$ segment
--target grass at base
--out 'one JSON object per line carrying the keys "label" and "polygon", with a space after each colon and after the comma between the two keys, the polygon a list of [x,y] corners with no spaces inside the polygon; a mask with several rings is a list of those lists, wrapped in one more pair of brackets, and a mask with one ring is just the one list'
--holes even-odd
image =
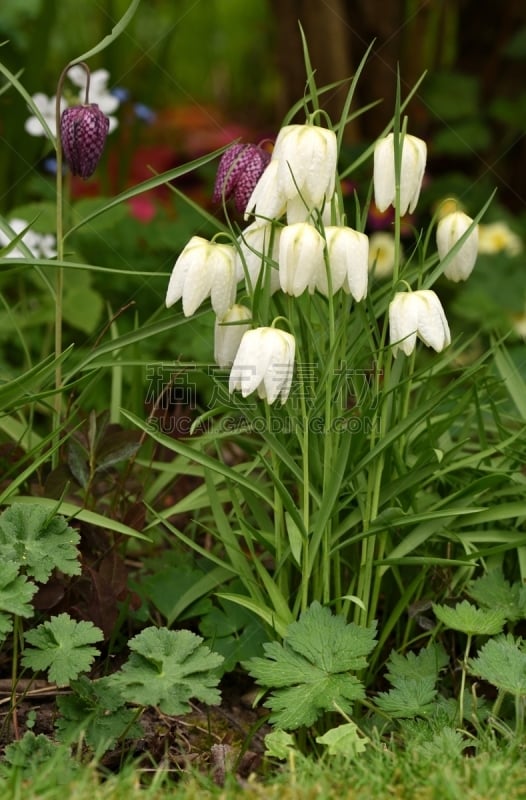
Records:
{"label": "grass at base", "polygon": [[450,756],[436,753],[426,758],[412,753],[410,749],[397,753],[389,749],[369,751],[353,762],[339,757],[318,761],[301,757],[285,767],[269,767],[269,777],[263,780],[254,776],[240,783],[231,775],[223,787],[217,786],[207,777],[185,773],[177,780],[158,769],[152,772],[127,766],[120,773],[102,776],[94,765],[75,766],[72,771],[61,759],[53,759],[33,774],[30,766],[5,768],[0,779],[0,797],[4,800],[92,800],[235,800],[371,800],[386,800],[394,798],[418,800],[513,800],[526,797],[526,742],[520,746],[499,747],[494,743],[474,756]]}

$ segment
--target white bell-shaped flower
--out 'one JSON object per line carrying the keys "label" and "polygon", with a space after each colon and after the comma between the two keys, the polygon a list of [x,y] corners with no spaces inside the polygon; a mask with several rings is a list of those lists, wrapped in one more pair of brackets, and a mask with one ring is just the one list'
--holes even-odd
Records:
{"label": "white bell-shaped flower", "polygon": [[240,304],[234,304],[222,318],[216,318],[214,336],[214,357],[217,364],[222,368],[229,367],[232,365],[244,333],[250,329],[250,322],[252,314],[250,309]]}
{"label": "white bell-shaped flower", "polygon": [[[405,134],[401,139],[400,200],[400,215],[413,212],[417,204],[419,197],[426,164],[427,152],[426,142],[417,137]],[[382,213],[391,205],[395,206],[396,200],[395,159],[394,134],[390,133],[376,143],[374,151],[374,168],[373,179],[375,204]]]}
{"label": "white bell-shaped flower", "polygon": [[[256,220],[244,229],[238,238],[238,248],[236,252],[236,273],[238,281],[246,277],[245,270],[247,271],[252,290],[254,289],[262,269],[270,270],[270,290],[272,294],[280,288],[279,275],[277,266],[279,251],[280,228],[264,221]],[[273,261],[276,266],[271,266]]]}
{"label": "white bell-shaped flower", "polygon": [[278,134],[272,156],[278,163],[278,185],[287,200],[294,200],[299,194],[310,208],[319,208],[324,201],[332,197],[334,191],[337,161],[337,140],[334,131],[319,126],[294,124],[283,127]]}
{"label": "white bell-shaped flower", "polygon": [[278,179],[278,162],[272,159],[269,163],[261,175],[247,203],[244,217],[247,219],[253,214],[262,221],[269,221],[278,219],[285,213],[286,207],[286,198],[279,186]]}
{"label": "white bell-shaped flower", "polygon": [[[474,268],[478,253],[478,226],[474,226],[458,250],[448,261],[444,269],[444,276],[454,282],[464,281],[469,277]],[[450,251],[473,224],[472,218],[460,211],[455,211],[441,218],[437,225],[436,236],[437,248],[440,260],[444,260]]]}
{"label": "white bell-shaped flower", "polygon": [[210,295],[212,308],[218,317],[224,316],[234,303],[236,292],[236,279],[235,250],[232,245],[212,242],[198,236],[193,236],[186,245],[175,263],[170,278],[166,298],[166,306],[170,307],[182,298],[184,316],[191,316],[206,298]]}
{"label": "white bell-shaped flower", "polygon": [[286,293],[298,297],[308,288],[311,293],[313,293],[320,277],[325,271],[324,256],[325,241],[319,232],[311,224],[303,222],[285,226],[281,232],[279,247],[279,276],[281,288]]}
{"label": "white bell-shaped flower", "polygon": [[[362,300],[367,294],[368,277],[368,257],[369,241],[367,235],[345,226],[326,226],[324,231],[327,248],[328,267],[330,271],[332,294],[336,293],[341,288],[358,302]],[[315,287],[326,297],[329,293],[329,286],[327,268],[322,268],[319,273]]]}
{"label": "white bell-shaped flower", "polygon": [[292,382],[295,353],[295,338],[287,332],[270,327],[262,327],[244,332],[232,366],[229,383],[229,393],[239,389],[245,398],[256,390],[259,397],[271,404],[279,397],[283,404],[288,397]]}
{"label": "white bell-shaped flower", "polygon": [[438,297],[433,290],[416,290],[418,291],[396,293],[389,306],[390,341],[394,357],[400,348],[408,357],[413,351],[418,337],[425,345],[439,352],[449,345],[451,340],[449,326],[442,306]]}

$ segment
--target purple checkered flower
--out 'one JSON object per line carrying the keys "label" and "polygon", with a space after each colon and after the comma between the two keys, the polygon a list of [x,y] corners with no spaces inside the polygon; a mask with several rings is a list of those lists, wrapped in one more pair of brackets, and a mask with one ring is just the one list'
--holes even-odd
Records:
{"label": "purple checkered flower", "polygon": [[240,213],[244,212],[254,189],[259,179],[270,161],[270,154],[259,146],[251,144],[235,144],[226,150],[219,163],[213,194],[213,201],[217,202],[233,197],[236,208]]}
{"label": "purple checkered flower", "polygon": [[85,179],[93,174],[101,157],[109,127],[109,119],[99,108],[98,104],[87,104],[74,106],[66,109],[62,112],[60,131],[61,140],[64,156],[72,173]]}

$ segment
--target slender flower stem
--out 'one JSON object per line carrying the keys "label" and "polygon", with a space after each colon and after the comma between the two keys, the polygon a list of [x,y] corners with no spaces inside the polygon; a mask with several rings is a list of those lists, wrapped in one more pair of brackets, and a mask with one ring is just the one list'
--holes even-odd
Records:
{"label": "slender flower stem", "polygon": [[[75,64],[68,64],[62,72],[59,78],[57,89],[55,111],[56,133],[55,149],[56,153],[56,226],[57,260],[60,264],[64,259],[64,205],[63,154],[60,132],[61,118],[61,102],[63,86],[68,71]],[[62,373],[61,360],[63,345],[63,309],[64,275],[63,267],[57,265],[55,288],[55,328],[54,341],[56,365],[55,370],[55,388],[53,429],[57,433],[60,426],[62,414]],[[90,74],[88,66],[83,61],[78,64],[85,69],[87,76],[85,102],[88,103],[89,94]],[[54,468],[58,463],[58,432],[52,456]]]}

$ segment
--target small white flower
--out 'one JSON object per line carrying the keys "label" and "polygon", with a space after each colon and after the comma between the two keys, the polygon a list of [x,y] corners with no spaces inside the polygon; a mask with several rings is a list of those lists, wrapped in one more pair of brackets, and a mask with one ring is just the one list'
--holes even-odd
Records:
{"label": "small white flower", "polygon": [[[367,294],[368,274],[368,257],[369,241],[366,235],[345,226],[327,226],[324,230],[327,248],[327,253],[333,294],[341,288],[352,295],[357,302],[361,301]],[[327,270],[323,267],[318,274],[316,288],[327,297],[329,292]]]}
{"label": "small white flower", "polygon": [[282,290],[286,293],[298,297],[308,288],[309,292],[313,293],[320,277],[325,272],[324,253],[325,242],[320,233],[310,224],[304,222],[285,226],[282,230],[279,245],[279,277]]}
{"label": "small white flower", "polygon": [[288,397],[292,382],[295,352],[295,339],[291,334],[271,327],[262,327],[245,332],[243,336],[232,366],[229,383],[229,392],[240,390],[244,398],[256,390],[259,397],[271,404],[279,397],[283,404]]}
{"label": "small white flower", "polygon": [[[29,229],[20,240],[30,252],[31,255],[37,258],[53,259],[56,255],[56,238],[51,234],[40,234]],[[0,249],[7,246],[21,233],[28,227],[28,222],[19,218],[15,218],[9,221],[9,226],[13,232],[12,236],[0,230]],[[26,258],[28,254],[18,246],[10,250],[4,257],[9,258]]]}
{"label": "small white flower", "polygon": [[408,357],[413,351],[416,344],[417,336],[427,346],[440,353],[451,341],[449,328],[446,317],[438,296],[431,290],[419,290],[411,292],[400,292],[396,293],[389,307],[390,340],[395,358],[400,348]]}
{"label": "small white flower", "polygon": [[[406,134],[401,140],[402,148],[400,174],[400,215],[413,212],[418,201],[425,169],[427,154],[427,147],[424,141],[414,136]],[[396,205],[394,133],[390,133],[376,143],[374,154],[374,172],[373,177],[375,204],[382,213],[391,205]]]}
{"label": "small white flower", "polygon": [[214,345],[214,357],[217,364],[223,368],[228,367],[232,365],[244,333],[250,329],[251,311],[245,306],[238,304],[234,304],[222,318],[216,318],[215,326]]}
{"label": "small white flower", "polygon": [[479,224],[479,234],[478,249],[479,253],[488,254],[493,254],[503,252],[511,256],[521,253],[523,249],[523,244],[521,238],[503,221],[487,224]]}
{"label": "small white flower", "polygon": [[390,233],[382,231],[378,231],[370,235],[369,240],[369,270],[374,272],[375,277],[382,279],[388,277],[393,273],[395,261],[395,237]]}
{"label": "small white flower", "polygon": [[[32,96],[33,101],[44,118],[54,137],[56,137],[56,96],[49,97],[42,93],[37,93]],[[38,117],[32,115],[25,120],[24,127],[27,133],[33,136],[45,136],[47,135]],[[67,104],[63,97],[60,101],[60,113],[66,108]]]}
{"label": "small white flower", "polygon": [[244,229],[238,238],[239,248],[236,252],[236,271],[237,281],[245,277],[244,266],[248,273],[253,292],[263,266],[270,271],[270,292],[273,293],[280,288],[278,269],[271,266],[270,261],[278,262],[280,229],[269,222],[257,220]]}
{"label": "small white flower", "polygon": [[[440,260],[443,261],[448,255],[451,250],[473,224],[473,220],[466,214],[460,211],[455,211],[441,218],[437,226],[436,235],[437,247]],[[478,252],[478,229],[475,225],[469,234],[455,254],[449,260],[444,268],[444,276],[454,282],[464,281],[468,278],[474,268]]]}
{"label": "small white flower", "polygon": [[175,263],[170,278],[166,298],[166,306],[170,307],[182,298],[184,316],[191,316],[206,298],[210,295],[212,307],[218,317],[224,316],[234,303],[236,288],[235,249],[232,245],[215,243],[198,236],[193,236],[182,251]]}

